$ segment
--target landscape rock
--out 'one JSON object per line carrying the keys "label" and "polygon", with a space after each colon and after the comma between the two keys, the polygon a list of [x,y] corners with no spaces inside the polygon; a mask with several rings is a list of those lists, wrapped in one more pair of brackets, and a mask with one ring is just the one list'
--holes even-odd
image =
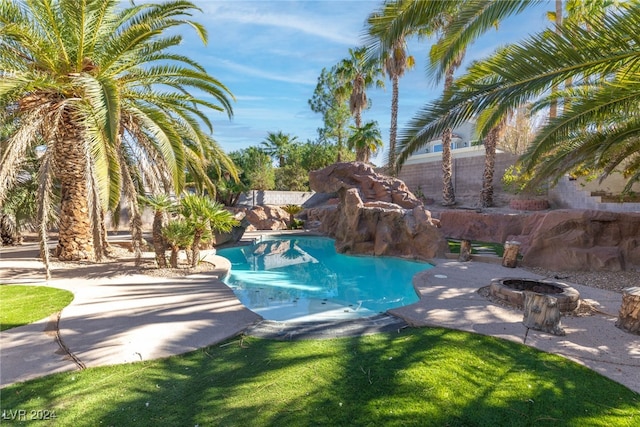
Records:
{"label": "landscape rock", "polygon": [[288,228],[289,213],[287,213],[281,208],[277,206],[254,206],[246,211],[246,219],[250,224],[246,231],[265,230],[284,230]]}
{"label": "landscape rock", "polygon": [[640,213],[621,213],[593,210],[576,210],[568,209],[522,214],[481,213],[470,211],[443,211],[440,215],[441,229],[447,238],[465,239],[505,244],[506,241],[517,241],[521,243],[520,252],[523,256],[520,264],[531,267],[543,267],[550,270],[563,271],[616,271],[640,269]]}
{"label": "landscape rock", "polygon": [[336,193],[339,197],[339,203],[331,203],[305,211],[307,221],[321,224],[319,230],[336,239],[336,250],[341,253],[345,253],[392,256],[426,260],[443,256],[447,249],[447,244],[431,215],[417,198],[410,192],[402,181],[378,174],[369,166],[363,163],[338,163],[319,171],[312,172],[310,180],[311,188],[317,193],[325,192]]}
{"label": "landscape rock", "polygon": [[627,214],[594,210],[553,210],[532,221],[534,225],[530,231],[528,244],[521,263],[526,266],[543,266],[548,269],[567,270],[616,271],[640,268],[640,214]]}
{"label": "landscape rock", "polygon": [[309,180],[311,189],[317,193],[337,194],[339,190],[353,188],[358,190],[360,199],[365,203],[376,201],[392,203],[408,209],[423,205],[421,201],[412,194],[404,182],[398,179],[376,173],[370,165],[362,162],[339,162],[322,169],[310,172]]}

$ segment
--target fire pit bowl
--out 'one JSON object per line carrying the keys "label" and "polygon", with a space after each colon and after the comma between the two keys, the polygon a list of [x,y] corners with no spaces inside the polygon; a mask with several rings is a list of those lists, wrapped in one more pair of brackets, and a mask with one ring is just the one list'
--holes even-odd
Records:
{"label": "fire pit bowl", "polygon": [[489,289],[489,297],[499,301],[514,305],[520,308],[524,307],[524,291],[529,291],[549,295],[556,298],[560,312],[572,312],[578,308],[580,295],[578,291],[564,283],[547,280],[541,280],[517,278],[502,278],[492,280]]}

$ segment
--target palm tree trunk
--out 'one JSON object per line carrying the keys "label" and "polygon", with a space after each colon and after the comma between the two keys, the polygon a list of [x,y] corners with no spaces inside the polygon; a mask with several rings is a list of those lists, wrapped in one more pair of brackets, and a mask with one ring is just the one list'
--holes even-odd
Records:
{"label": "palm tree trunk", "polygon": [[481,193],[481,206],[484,208],[493,206],[494,202],[493,197],[494,192],[493,181],[495,169],[495,165],[496,147],[501,125],[499,125],[490,130],[484,141],[485,149],[485,165],[483,175],[483,183]]}
{"label": "palm tree trunk", "polygon": [[59,239],[56,254],[61,261],[79,260],[94,260],[94,254],[93,229],[90,218],[87,178],[87,161],[84,144],[77,128],[70,124],[66,128],[66,133],[56,145],[54,154],[55,158],[56,174],[60,184],[61,202],[60,206]]}
{"label": "palm tree trunk", "polygon": [[165,254],[165,242],[162,233],[163,219],[164,215],[161,210],[156,210],[154,214],[154,218],[152,228],[152,232],[154,248],[156,258],[159,268],[166,268],[167,264]]}
{"label": "palm tree trunk", "polygon": [[389,145],[389,150],[388,173],[394,177],[397,175],[396,166],[396,155],[395,151],[396,147],[397,127],[398,113],[398,104],[399,82],[399,77],[397,74],[393,76],[392,83],[392,91],[391,114]]}
{"label": "palm tree trunk", "polygon": [[178,268],[178,259],[179,247],[177,246],[171,246],[170,262],[170,266],[173,268]]}
{"label": "palm tree trunk", "polygon": [[[451,206],[456,203],[455,196],[455,191],[452,182],[452,156],[451,151],[452,129],[448,128],[443,132],[442,139],[442,161],[443,183],[443,199],[442,204],[445,206]],[[459,57],[455,64],[449,67],[446,72],[444,86],[445,92],[449,89],[453,83],[455,69],[461,59]]]}
{"label": "palm tree trunk", "polygon": [[192,246],[192,254],[191,265],[192,267],[196,267],[199,261],[200,253],[200,251],[199,246],[202,238],[203,232],[202,230],[196,230]]}
{"label": "palm tree trunk", "polygon": [[442,139],[442,161],[443,183],[443,200],[442,202],[443,206],[451,206],[456,203],[455,196],[455,192],[452,181],[452,158],[451,149],[452,129],[448,128],[443,132]]}

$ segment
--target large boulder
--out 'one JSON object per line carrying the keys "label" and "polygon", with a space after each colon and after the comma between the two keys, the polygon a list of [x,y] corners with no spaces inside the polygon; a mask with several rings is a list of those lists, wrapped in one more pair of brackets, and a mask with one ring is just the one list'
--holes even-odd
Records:
{"label": "large boulder", "polygon": [[398,179],[376,173],[370,165],[360,162],[339,162],[322,169],[310,172],[309,180],[311,189],[317,193],[337,194],[339,190],[353,188],[357,189],[359,196],[364,203],[375,201],[392,203],[404,208],[411,209],[417,206],[422,206],[422,202],[411,193],[405,183]]}
{"label": "large boulder", "polygon": [[363,163],[337,163],[319,171],[312,172],[310,178],[311,188],[318,193],[325,192],[339,195],[339,201],[308,209],[306,213],[307,221],[320,223],[319,230],[335,238],[337,251],[343,253],[394,256],[426,260],[443,256],[448,245],[437,227],[437,221],[432,219],[429,211],[425,210],[423,205],[408,189],[402,181],[378,174],[369,166]]}
{"label": "large boulder", "polygon": [[272,206],[267,205],[263,206],[255,206],[246,211],[246,219],[250,224],[246,231],[265,230],[284,230],[288,228],[289,214],[287,213],[281,208],[277,206]]}

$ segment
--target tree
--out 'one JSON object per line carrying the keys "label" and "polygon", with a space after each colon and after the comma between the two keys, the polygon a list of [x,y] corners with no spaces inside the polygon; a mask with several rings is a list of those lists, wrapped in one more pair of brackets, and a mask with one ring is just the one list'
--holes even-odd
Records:
{"label": "tree", "polygon": [[337,146],[337,154],[336,159],[339,163],[344,157],[343,148],[345,146],[347,137],[347,127],[351,117],[347,102],[347,98],[340,89],[340,80],[336,74],[337,66],[335,66],[330,70],[323,68],[312,97],[308,102],[312,111],[318,113],[322,114],[323,118],[324,127],[318,130],[321,141],[334,142]]}
{"label": "tree", "polygon": [[499,148],[507,152],[518,155],[523,154],[529,146],[537,131],[539,121],[531,113],[531,104],[525,104],[512,111],[509,112],[506,119],[503,137],[499,142]]}
{"label": "tree", "polygon": [[[362,124],[362,120],[361,115],[363,110],[367,108],[369,104],[366,94],[366,89],[375,84],[378,87],[384,87],[384,82],[378,77],[383,73],[378,61],[366,58],[366,47],[361,47],[356,49],[349,49],[349,58],[342,60],[337,67],[336,72],[342,83],[339,93],[349,94],[349,107],[355,121],[355,127],[360,128]],[[369,153],[362,151],[356,151],[356,161],[364,161],[369,158]],[[360,148],[366,150],[364,146]]]}
{"label": "tree", "polygon": [[50,210],[54,184],[60,188],[60,217],[57,253],[60,260],[91,259],[99,255],[100,245],[93,244],[105,235],[100,220],[106,211],[118,206],[122,194],[136,206],[138,193],[147,185],[154,193],[160,186],[165,192],[182,190],[186,169],[205,179],[202,169],[211,158],[232,166],[205,129],[211,131],[211,123],[203,108],[231,113],[230,93],[224,85],[208,74],[202,66],[173,50],[183,39],[175,29],[188,25],[206,42],[204,27],[188,18],[196,7],[188,1],[171,1],[160,4],[140,4],[123,10],[118,0],[48,0],[24,2],[0,0],[0,104],[3,110],[2,125],[13,124],[14,131],[3,143],[4,150],[0,159],[0,204],[15,181],[15,174],[25,157],[25,151],[37,144],[44,144],[45,150],[40,162],[39,175],[41,184],[38,202],[41,240],[46,249],[46,219]]}
{"label": "tree", "polygon": [[263,190],[270,190],[275,188],[275,180],[272,162],[269,156],[257,147],[249,147],[242,150],[230,153],[230,156],[240,171],[240,180],[248,189]]}
{"label": "tree", "polygon": [[[438,81],[444,76],[444,91],[447,92],[453,81],[454,72],[460,65],[464,56],[466,44],[462,44],[454,51],[455,55],[445,62],[439,54],[439,49],[447,43],[447,36],[458,17],[465,3],[461,1],[412,1],[404,2],[397,1],[387,3],[392,11],[389,21],[385,23],[384,41],[383,46],[392,46],[408,34],[419,34],[429,36],[438,35],[438,41],[432,48],[430,54],[431,70],[436,69],[436,63],[443,66],[434,76],[434,81]],[[440,136],[442,143],[443,201],[443,206],[455,205],[455,193],[452,182],[452,161],[451,150],[452,128],[445,128]]]}
{"label": "tree", "polygon": [[194,231],[192,226],[183,219],[169,221],[162,229],[163,236],[171,250],[170,259],[170,266],[173,268],[178,268],[178,255],[180,250],[190,248],[193,242]]}
{"label": "tree", "polygon": [[411,69],[415,64],[415,58],[407,54],[406,37],[410,30],[394,39],[389,40],[387,34],[390,25],[399,12],[400,3],[393,1],[385,3],[378,11],[371,14],[367,21],[367,32],[370,38],[367,44],[367,50],[370,51],[382,61],[385,70],[392,82],[392,94],[390,127],[387,168],[391,176],[396,176],[396,147],[398,112],[399,86],[399,80],[404,74],[407,69]]}
{"label": "tree", "polygon": [[196,267],[199,260],[200,244],[209,240],[215,231],[227,232],[231,230],[238,222],[231,213],[207,197],[198,195],[189,194],[184,196],[180,200],[179,211],[193,231],[193,238],[191,246],[192,260],[192,267]]}
{"label": "tree", "polygon": [[[533,112],[548,108],[553,98],[559,96],[571,100],[570,106],[540,130],[522,160],[526,173],[531,173],[530,186],[536,186],[547,179],[556,180],[576,167],[585,166],[602,170],[602,176],[606,176],[618,166],[622,166],[628,178],[627,189],[640,178],[640,121],[636,112],[640,99],[640,83],[639,44],[634,41],[638,34],[640,18],[640,3],[635,1],[622,4],[598,19],[589,21],[590,31],[575,23],[565,23],[558,34],[547,30],[498,51],[488,58],[473,64],[465,75],[457,79],[450,93],[423,109],[412,130],[418,140],[439,133],[444,126],[454,126],[484,111],[490,111],[478,124],[478,134],[483,137],[511,111],[526,102],[533,101]],[[555,95],[550,95],[550,88],[572,77],[574,84]],[[409,152],[414,139],[406,141],[403,154]]]}
{"label": "tree", "polygon": [[[445,83],[445,94],[450,91],[455,69],[459,67],[468,45],[506,17],[521,12],[538,1],[518,0],[507,0],[498,2],[486,0],[471,1],[432,2],[412,1],[404,3],[400,13],[394,19],[387,32],[387,39],[391,40],[404,34],[409,30],[422,29],[424,34],[440,33],[438,43],[433,46],[430,53],[429,74],[439,81],[444,75]],[[442,135],[433,135],[432,138],[440,136],[442,140],[443,198],[443,205],[451,205],[455,203],[455,195],[451,179],[451,145],[452,127],[442,127]],[[425,134],[420,135],[419,126],[427,124],[416,118],[409,126],[410,130],[403,136],[398,163],[398,169],[408,156],[429,142]],[[484,197],[493,192],[492,185],[493,171],[485,169],[483,176],[483,190],[481,194],[482,204],[489,203],[490,199]],[[490,146],[486,151],[485,166],[489,168],[495,163],[495,148]],[[407,153],[407,146],[411,146],[411,151]],[[488,140],[491,145],[494,141],[492,138]]]}
{"label": "tree", "polygon": [[297,139],[297,137],[285,134],[281,131],[276,132],[269,132],[266,140],[261,143],[264,152],[275,160],[278,160],[279,167],[284,167],[286,163],[286,159],[293,145]]}
{"label": "tree", "polygon": [[369,153],[376,153],[378,149],[382,147],[383,143],[378,125],[376,121],[370,121],[360,127],[351,127],[352,133],[348,140],[348,144],[350,148],[355,148],[356,152],[365,153],[365,157],[360,161],[369,162]]}
{"label": "tree", "polygon": [[164,268],[167,266],[165,254],[166,248],[166,243],[162,231],[165,221],[166,214],[174,207],[175,203],[170,197],[164,194],[159,194],[140,198],[142,203],[152,208],[154,212],[154,217],[152,227],[152,237],[157,264],[160,268]]}
{"label": "tree", "polygon": [[495,166],[496,150],[500,136],[504,130],[504,121],[493,128],[492,128],[484,139],[485,155],[485,163],[483,172],[482,187],[480,197],[480,205],[484,208],[493,206],[494,202],[493,198],[494,192],[493,180],[495,171]]}

